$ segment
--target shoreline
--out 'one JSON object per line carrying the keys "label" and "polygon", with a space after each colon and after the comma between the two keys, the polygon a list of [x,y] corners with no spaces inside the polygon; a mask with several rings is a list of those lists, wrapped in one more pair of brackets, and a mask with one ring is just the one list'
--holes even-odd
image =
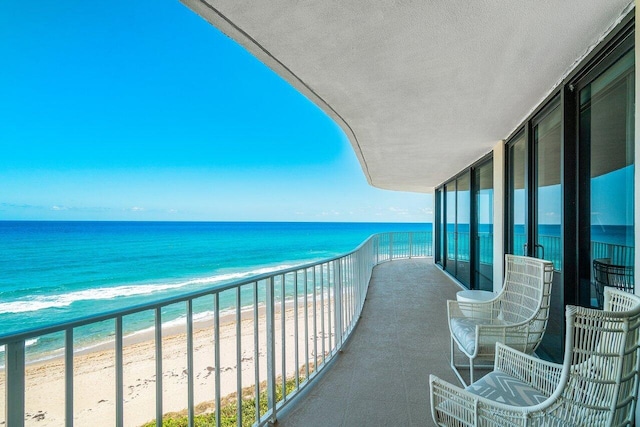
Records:
{"label": "shoreline", "polygon": [[[111,341],[74,352],[74,420],[81,425],[110,425],[115,416],[115,342]],[[155,418],[155,368],[155,332],[153,329],[129,335],[123,339],[124,414],[126,425],[140,425]],[[48,360],[29,363],[25,370],[26,403],[27,425],[56,426],[64,423],[64,356],[59,356]],[[163,413],[178,412],[187,407],[187,389],[186,328],[184,324],[163,327],[162,350],[163,392]],[[255,320],[253,307],[241,311],[240,330],[242,387],[254,386],[256,356],[261,382],[266,376],[266,310],[262,305]],[[213,333],[213,317],[193,322],[193,379],[195,404],[215,399],[216,372]],[[309,359],[305,364],[304,302],[298,303],[298,353],[299,367],[295,366],[294,324],[294,301],[286,301],[284,315],[286,351],[285,376],[292,376],[307,363],[313,364],[316,356],[313,352],[313,303],[309,299]],[[235,312],[220,315],[220,395],[223,397],[237,391],[236,331]],[[278,304],[275,314],[275,331],[280,344],[276,345],[276,373],[282,375],[282,357],[280,347],[283,340],[281,308]],[[328,335],[322,336],[320,325],[320,303],[319,298],[317,302],[318,326],[316,340],[320,353],[323,340],[328,340]],[[0,374],[0,403],[5,401],[5,374]],[[258,349],[254,344],[254,331],[256,320],[258,324]],[[0,405],[0,420],[5,419],[5,405]],[[324,306],[333,301],[325,297]],[[325,314],[325,332],[328,318]]]}

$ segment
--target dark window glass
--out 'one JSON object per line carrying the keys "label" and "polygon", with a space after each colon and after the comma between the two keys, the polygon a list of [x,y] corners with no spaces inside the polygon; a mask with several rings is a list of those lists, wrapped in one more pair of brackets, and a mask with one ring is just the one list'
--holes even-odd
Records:
{"label": "dark window glass", "polygon": [[[634,141],[635,71],[634,50],[632,49],[623,56],[604,72],[581,90],[579,94],[580,110],[580,147],[590,147],[589,175],[590,225],[582,231],[589,234],[591,262],[598,260],[605,264],[633,268],[634,260]],[[601,296],[593,276],[593,269],[587,269],[591,275],[590,280],[581,280],[583,291],[589,294],[591,304],[596,307],[602,303]],[[588,285],[590,289],[584,289]]]}
{"label": "dark window glass", "polygon": [[454,276],[456,275],[456,200],[455,181],[445,184],[446,212],[445,211],[446,224],[446,252],[445,269]]}
{"label": "dark window glass", "polygon": [[476,287],[479,289],[493,291],[493,235],[494,213],[493,167],[493,162],[490,161],[476,168],[474,174],[475,187],[476,219],[476,227],[477,233],[476,240]]}
{"label": "dark window glass", "polygon": [[507,248],[508,253],[519,255],[526,255],[527,234],[526,221],[527,212],[526,193],[526,141],[523,133],[508,147],[508,168],[509,178],[508,182],[509,200],[510,202],[508,207],[509,211],[509,244]]}
{"label": "dark window glass", "polygon": [[456,278],[468,287],[470,283],[470,175],[468,172],[457,179],[457,252],[457,271]]}

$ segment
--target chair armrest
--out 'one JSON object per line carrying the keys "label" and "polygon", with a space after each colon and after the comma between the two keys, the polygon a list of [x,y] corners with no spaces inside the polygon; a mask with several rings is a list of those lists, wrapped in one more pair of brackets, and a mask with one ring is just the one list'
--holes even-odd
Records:
{"label": "chair armrest", "polygon": [[483,397],[474,394],[466,390],[442,380],[434,375],[429,375],[432,418],[437,425],[462,427],[491,426],[525,426],[528,422],[526,414],[529,407],[522,408],[491,401]]}
{"label": "chair armrest", "polygon": [[537,421],[534,425],[546,425],[545,418],[549,415],[544,413],[545,409],[554,404],[554,400],[549,399],[535,406],[514,406],[492,401],[484,397],[476,395],[466,390],[442,380],[434,375],[429,375],[432,418],[437,425],[443,425],[461,427],[474,427],[480,425],[490,427],[497,426],[525,426],[530,425],[533,418]]}
{"label": "chair armrest", "polygon": [[494,366],[494,370],[503,372],[525,383],[538,390],[547,396],[551,396],[559,384],[562,372],[563,365],[545,361],[534,356],[526,354],[498,342],[496,345],[496,353]]}
{"label": "chair armrest", "polygon": [[498,318],[499,314],[499,307],[495,300],[483,302],[467,302],[465,301],[447,300],[448,319],[468,317],[473,318]]}
{"label": "chair armrest", "polygon": [[477,397],[463,389],[440,379],[436,376],[431,374],[429,377],[431,407],[432,417],[436,425],[475,426]]}

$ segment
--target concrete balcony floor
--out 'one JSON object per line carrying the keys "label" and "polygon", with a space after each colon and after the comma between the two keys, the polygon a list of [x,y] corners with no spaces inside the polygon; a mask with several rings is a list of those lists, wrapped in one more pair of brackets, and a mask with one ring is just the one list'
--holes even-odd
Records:
{"label": "concrete balcony floor", "polygon": [[328,369],[292,407],[286,409],[278,418],[277,426],[433,426],[430,409],[428,378],[431,372],[454,384],[459,384],[449,365],[449,331],[446,318],[446,300],[455,298],[455,293],[462,289],[429,259],[401,260],[384,263],[375,268],[361,319],[345,349]]}

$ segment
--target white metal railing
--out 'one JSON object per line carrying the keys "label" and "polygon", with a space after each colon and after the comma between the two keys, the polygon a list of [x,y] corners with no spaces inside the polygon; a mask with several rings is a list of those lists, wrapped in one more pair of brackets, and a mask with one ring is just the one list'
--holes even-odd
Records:
{"label": "white metal railing", "polygon": [[[138,409],[125,407],[124,360],[124,341],[123,322],[129,316],[147,311],[154,319],[155,409],[156,426],[162,426],[163,413],[163,307],[184,303],[186,315],[185,343],[187,386],[187,415],[190,426],[194,424],[196,403],[194,393],[195,372],[194,367],[194,305],[202,308],[202,301],[208,299],[213,312],[213,353],[211,359],[215,381],[209,399],[214,401],[215,408],[220,408],[223,393],[238,393],[236,424],[243,425],[242,389],[254,388],[255,413],[252,424],[261,426],[276,420],[278,412],[309,384],[337,353],[357,324],[363,305],[374,265],[393,259],[432,256],[431,232],[401,232],[374,234],[352,252],[342,256],[271,273],[181,296],[41,328],[0,336],[0,345],[5,347],[5,424],[12,427],[25,426],[26,400],[25,372],[28,366],[25,350],[28,341],[53,333],[64,334],[64,426],[74,425],[74,347],[74,330],[101,322],[112,321],[114,325],[115,408],[113,421],[104,420],[106,425],[125,426],[125,411]],[[221,315],[232,316],[235,348],[221,337]],[[220,364],[221,354],[235,353],[235,372],[222,372]],[[235,376],[235,390],[222,390],[221,381],[224,375]],[[253,375],[243,374],[244,353],[253,357]],[[221,298],[230,301],[233,308],[221,308]],[[286,392],[287,381],[295,383],[292,391]],[[216,425],[221,426],[221,416],[216,416]],[[242,326],[249,321],[250,327]]]}

